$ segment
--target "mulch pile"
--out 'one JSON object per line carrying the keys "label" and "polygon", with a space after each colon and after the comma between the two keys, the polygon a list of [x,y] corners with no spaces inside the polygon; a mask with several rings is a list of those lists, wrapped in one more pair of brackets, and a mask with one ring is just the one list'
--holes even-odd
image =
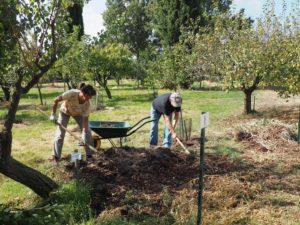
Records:
{"label": "mulch pile", "polygon": [[[82,161],[80,167],[80,178],[92,184],[92,201],[91,206],[97,214],[106,210],[120,208],[120,214],[131,217],[138,215],[142,217],[147,216],[163,216],[170,212],[171,202],[166,202],[166,195],[174,195],[179,191],[193,183],[195,190],[198,186],[199,166],[199,156],[185,154],[178,146],[173,149],[158,148],[153,150],[142,148],[125,147],[121,148],[110,148],[95,155],[92,160],[87,163]],[[224,174],[234,170],[237,171],[241,169],[241,164],[230,159],[228,157],[214,154],[205,154],[205,174]],[[198,152],[199,140],[194,139],[188,143],[189,149],[194,146]],[[74,164],[68,163],[65,168],[73,174]],[[136,212],[131,211],[136,208]]]}
{"label": "mulch pile", "polygon": [[272,120],[268,121],[256,121],[245,125],[236,132],[235,137],[237,141],[241,141],[249,143],[253,147],[261,151],[265,152],[270,151],[270,152],[275,151],[288,151],[292,149],[300,150],[296,140],[296,133],[292,126],[281,122],[276,120]]}

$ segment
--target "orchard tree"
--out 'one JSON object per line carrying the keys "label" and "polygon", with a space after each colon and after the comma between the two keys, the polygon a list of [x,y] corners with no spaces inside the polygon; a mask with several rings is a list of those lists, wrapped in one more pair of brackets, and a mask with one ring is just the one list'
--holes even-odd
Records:
{"label": "orchard tree", "polygon": [[205,75],[213,75],[221,77],[224,88],[228,90],[235,88],[239,89],[245,94],[244,103],[244,111],[246,114],[251,113],[251,95],[262,83],[267,75],[273,71],[268,70],[268,62],[272,57],[267,50],[273,46],[270,40],[263,40],[256,30],[251,28],[240,29],[241,24],[237,21],[230,21],[228,16],[222,16],[216,22],[214,31],[210,33],[204,33],[198,35],[192,56],[195,61],[195,65],[200,66],[200,71]]}
{"label": "orchard tree", "polygon": [[72,34],[69,38],[67,49],[68,49],[67,53],[59,60],[57,62],[55,65],[56,69],[60,69],[60,71],[64,80],[67,84],[69,89],[75,88],[76,89],[81,81],[84,80],[84,77],[87,70],[88,56],[88,51],[87,40],[85,36],[81,37],[81,41],[77,41],[78,31]]}
{"label": "orchard tree", "polygon": [[[279,60],[274,60],[271,65],[274,70],[273,74],[268,78],[268,82],[273,86],[277,86],[276,90],[280,96],[284,97],[288,97],[292,95],[300,95],[300,44],[300,3],[299,1],[293,5],[293,9],[291,13],[280,21],[281,23],[278,30],[278,34],[274,48],[271,50],[276,51]],[[266,27],[262,24],[266,24],[266,20],[260,20],[259,22],[261,27]],[[267,26],[265,29],[269,29]]]}
{"label": "orchard tree", "polygon": [[106,4],[107,10],[103,14],[104,24],[110,41],[115,42],[126,44],[131,52],[134,54],[137,59],[139,59],[140,52],[144,50],[148,46],[149,40],[148,40],[151,33],[151,29],[148,25],[150,20],[146,12],[147,0],[107,0]]}
{"label": "orchard tree", "polygon": [[51,179],[38,171],[28,167],[12,157],[12,141],[13,139],[12,130],[20,101],[21,95],[28,93],[30,89],[36,85],[41,77],[49,70],[54,63],[59,50],[63,44],[61,38],[65,33],[66,24],[63,20],[66,16],[67,8],[71,2],[66,0],[56,1],[45,1],[41,0],[31,1],[20,0],[12,1],[5,0],[0,3],[1,15],[15,15],[12,11],[17,10],[17,17],[9,16],[8,29],[12,38],[16,41],[20,58],[19,63],[12,65],[10,78],[12,93],[8,110],[0,130],[0,172],[10,178],[25,185],[42,197],[47,197],[58,185]]}
{"label": "orchard tree", "polygon": [[127,75],[132,72],[132,68],[130,58],[131,54],[127,46],[122,44],[118,44],[114,43],[115,44],[109,44],[104,47],[98,45],[94,45],[90,46],[90,50],[88,66],[88,70],[92,77],[92,79],[95,79],[98,84],[103,87],[109,99],[112,99],[112,96],[108,86],[108,79],[114,79],[118,80],[119,79],[127,74]]}
{"label": "orchard tree", "polygon": [[269,86],[280,80],[282,86],[286,89],[290,86],[298,88],[299,74],[296,69],[299,61],[299,53],[297,53],[296,34],[295,30],[291,34],[287,33],[287,29],[283,29],[282,20],[274,15],[274,5],[270,4],[265,6],[266,7],[264,16],[258,22],[255,27],[250,27],[248,18],[231,19],[232,15],[224,14],[217,18],[214,27],[213,32],[202,32],[196,35],[195,45],[192,56],[195,63],[199,65],[203,74],[212,74],[220,77],[225,89],[229,90],[233,88],[238,88],[245,94],[244,103],[244,113],[248,114],[252,112],[251,103],[251,97],[253,92],[259,87]]}

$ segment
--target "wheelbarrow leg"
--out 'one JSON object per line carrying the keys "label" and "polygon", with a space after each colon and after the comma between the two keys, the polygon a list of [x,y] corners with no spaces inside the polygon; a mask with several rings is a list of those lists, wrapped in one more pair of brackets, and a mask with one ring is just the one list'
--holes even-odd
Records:
{"label": "wheelbarrow leg", "polygon": [[115,143],[110,139],[108,139],[113,147],[116,147]]}

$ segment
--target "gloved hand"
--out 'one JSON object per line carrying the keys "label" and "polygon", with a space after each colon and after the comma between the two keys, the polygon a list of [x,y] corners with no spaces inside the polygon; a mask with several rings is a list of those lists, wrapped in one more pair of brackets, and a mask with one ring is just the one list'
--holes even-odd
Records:
{"label": "gloved hand", "polygon": [[52,112],[49,118],[51,122],[55,123],[56,121],[56,116],[54,112]]}

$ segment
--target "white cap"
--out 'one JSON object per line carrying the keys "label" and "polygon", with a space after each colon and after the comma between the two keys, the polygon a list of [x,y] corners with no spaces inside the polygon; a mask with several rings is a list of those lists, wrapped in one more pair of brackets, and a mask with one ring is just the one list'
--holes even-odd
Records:
{"label": "white cap", "polygon": [[171,105],[174,107],[180,107],[182,103],[182,99],[180,94],[178,93],[172,93],[169,98],[170,100]]}

